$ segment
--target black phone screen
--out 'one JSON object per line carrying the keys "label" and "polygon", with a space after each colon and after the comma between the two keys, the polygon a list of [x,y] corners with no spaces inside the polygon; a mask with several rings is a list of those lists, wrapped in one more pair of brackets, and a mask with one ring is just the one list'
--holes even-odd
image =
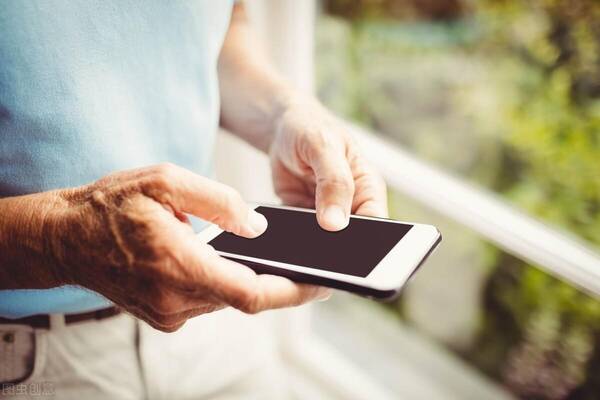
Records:
{"label": "black phone screen", "polygon": [[246,239],[224,231],[208,243],[217,250],[234,254],[280,262],[361,277],[366,277],[386,255],[406,234],[412,227],[412,225],[388,222],[384,220],[370,220],[350,217],[350,224],[344,229],[337,232],[329,232],[318,226],[315,213],[260,206],[255,210],[264,215],[268,222],[268,229],[260,236],[253,239]]}

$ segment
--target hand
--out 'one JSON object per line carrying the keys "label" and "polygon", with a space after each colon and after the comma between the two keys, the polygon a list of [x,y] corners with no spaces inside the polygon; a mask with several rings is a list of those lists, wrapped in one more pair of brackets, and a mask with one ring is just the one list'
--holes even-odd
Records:
{"label": "hand", "polygon": [[237,6],[233,13],[232,20],[219,57],[218,69],[221,106],[220,122],[223,127],[251,144],[259,150],[269,151],[271,156],[274,187],[281,199],[287,204],[312,208],[316,207],[318,223],[325,229],[338,230],[346,227],[351,212],[370,216],[385,217],[387,213],[386,189],[383,181],[359,153],[356,145],[341,123],[313,98],[306,96],[287,83],[271,66],[249,27],[243,6]]}
{"label": "hand", "polygon": [[316,209],[318,222],[325,229],[333,231],[340,230],[347,226],[350,213],[378,217],[387,217],[387,207],[386,188],[383,180],[360,154],[355,143],[338,120],[315,101],[308,99],[291,103],[277,120],[275,134],[270,151],[274,185],[276,192],[284,202],[291,205]]}
{"label": "hand", "polygon": [[87,186],[55,193],[63,206],[56,207],[46,214],[44,236],[48,242],[44,247],[50,250],[52,272],[57,283],[81,285],[100,293],[134,315],[146,321],[155,328],[168,332],[178,329],[190,317],[231,306],[248,313],[255,313],[267,309],[297,305],[328,294],[327,290],[313,286],[292,283],[289,279],[268,275],[257,275],[247,267],[220,257],[211,246],[201,242],[195,235],[184,213],[190,213],[216,224],[227,231],[250,238],[260,235],[267,227],[266,219],[248,207],[233,189],[169,164],[115,173]]}

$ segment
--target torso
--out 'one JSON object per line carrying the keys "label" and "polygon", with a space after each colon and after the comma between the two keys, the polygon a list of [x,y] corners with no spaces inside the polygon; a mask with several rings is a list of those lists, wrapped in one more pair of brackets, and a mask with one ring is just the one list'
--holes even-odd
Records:
{"label": "torso", "polygon": [[[0,11],[0,197],[11,196],[85,184],[114,171],[169,161],[204,175],[210,168],[214,134],[218,126],[219,106],[216,65],[219,52],[228,24],[232,3],[227,1],[166,2],[106,1],[7,2]],[[76,288],[66,287],[48,290],[22,291],[0,291],[0,316],[12,316],[56,312],[80,312],[104,306],[108,302],[97,295]]]}

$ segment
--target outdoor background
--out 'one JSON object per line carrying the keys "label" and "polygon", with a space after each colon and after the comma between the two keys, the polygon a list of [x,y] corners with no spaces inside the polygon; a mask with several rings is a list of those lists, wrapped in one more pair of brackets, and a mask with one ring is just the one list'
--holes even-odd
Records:
{"label": "outdoor background", "polygon": [[[495,193],[519,208],[600,248],[600,1],[589,0],[323,0],[317,23],[317,86],[320,99],[340,115],[356,121],[411,150],[420,157]],[[397,302],[386,305],[367,304],[388,309],[387,317],[405,323],[451,351],[518,396],[530,399],[600,399],[600,302],[481,240],[476,234],[421,207],[398,194],[390,192],[391,217],[436,224],[445,235],[437,256],[424,266]]]}

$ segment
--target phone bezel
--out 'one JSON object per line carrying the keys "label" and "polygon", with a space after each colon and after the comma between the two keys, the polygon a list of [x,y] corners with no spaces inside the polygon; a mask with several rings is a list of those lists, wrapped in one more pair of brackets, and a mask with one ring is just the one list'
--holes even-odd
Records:
{"label": "phone bezel", "polygon": [[[352,215],[351,218],[374,220],[384,223],[395,223],[408,224],[413,226],[407,233],[372,270],[366,277],[361,277],[328,271],[275,261],[245,256],[239,254],[217,251],[222,256],[270,266],[299,273],[364,287],[383,292],[397,291],[404,285],[425,258],[429,255],[440,239],[440,233],[435,227],[431,225],[380,218]],[[197,234],[205,244],[224,231],[216,225],[212,225]],[[288,206],[260,204],[252,206],[256,208],[261,206],[316,214],[315,210]]]}

